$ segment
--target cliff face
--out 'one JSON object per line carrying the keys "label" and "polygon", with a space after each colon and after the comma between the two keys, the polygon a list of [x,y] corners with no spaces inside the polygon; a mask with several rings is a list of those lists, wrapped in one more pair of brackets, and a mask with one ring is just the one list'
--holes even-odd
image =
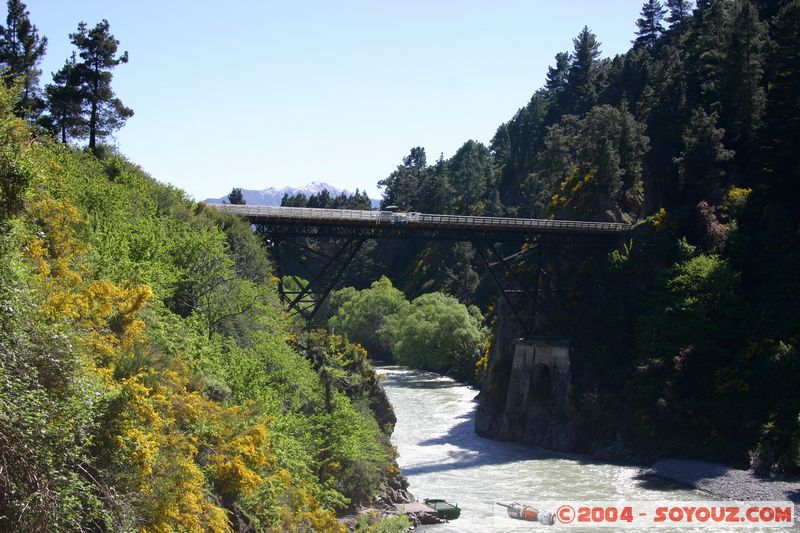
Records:
{"label": "cliff face", "polygon": [[[393,459],[389,471],[376,492],[374,500],[376,505],[393,509],[390,504],[399,503],[406,503],[415,501],[414,496],[408,492],[408,480],[402,473],[395,459]],[[369,395],[370,408],[384,436],[386,446],[391,447],[390,439],[397,421],[394,410],[383,387],[377,378],[371,384]]]}
{"label": "cliff face", "polygon": [[578,349],[565,340],[549,338],[521,338],[522,332],[506,303],[501,301],[499,306],[496,334],[488,365],[490,371],[479,396],[479,405],[476,415],[476,432],[482,437],[528,443],[559,451],[587,453],[606,458],[636,459],[620,434],[593,410],[593,405],[575,397],[575,389],[586,389],[586,376],[582,376]]}
{"label": "cliff face", "polygon": [[568,417],[570,400],[569,395],[571,380],[570,348],[568,343],[552,339],[524,339],[520,337],[521,330],[503,301],[499,309],[497,333],[489,361],[494,377],[482,390],[479,396],[479,406],[476,416],[476,432],[483,437],[524,442],[562,451],[576,451],[575,439],[576,432]]}

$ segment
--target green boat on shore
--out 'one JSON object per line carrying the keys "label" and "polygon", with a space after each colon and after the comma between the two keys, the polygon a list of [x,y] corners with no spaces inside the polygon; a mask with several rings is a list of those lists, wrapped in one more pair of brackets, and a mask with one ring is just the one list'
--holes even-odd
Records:
{"label": "green boat on shore", "polygon": [[448,520],[454,520],[459,518],[461,510],[457,504],[451,504],[442,499],[425,499],[424,501],[425,505],[435,510],[438,518]]}

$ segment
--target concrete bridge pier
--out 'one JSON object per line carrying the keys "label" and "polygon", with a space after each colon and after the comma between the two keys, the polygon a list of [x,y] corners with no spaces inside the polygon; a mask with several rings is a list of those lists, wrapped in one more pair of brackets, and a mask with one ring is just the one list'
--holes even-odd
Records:
{"label": "concrete bridge pier", "polygon": [[513,357],[505,404],[501,414],[497,412],[493,420],[481,420],[478,424],[478,433],[497,438],[530,443],[553,449],[567,449],[571,448],[570,433],[567,427],[567,413],[571,380],[570,344],[568,340],[549,338],[521,338],[513,341]]}
{"label": "concrete bridge pier", "polygon": [[552,414],[568,409],[568,393],[571,380],[570,373],[570,352],[568,340],[552,339],[543,340],[537,339],[516,339],[513,343],[514,348],[511,374],[507,393],[506,414],[518,414],[527,412],[533,407],[545,409]]}

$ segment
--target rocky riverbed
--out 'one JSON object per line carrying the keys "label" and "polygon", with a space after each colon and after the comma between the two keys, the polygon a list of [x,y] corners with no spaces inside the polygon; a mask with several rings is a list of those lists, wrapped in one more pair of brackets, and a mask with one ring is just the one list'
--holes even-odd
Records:
{"label": "rocky riverbed", "polygon": [[642,477],[652,476],[685,484],[722,500],[749,500],[772,501],[790,500],[796,505],[800,504],[800,480],[792,480],[757,477],[748,471],[731,468],[715,463],[693,460],[668,459],[657,462],[650,467],[642,470]]}

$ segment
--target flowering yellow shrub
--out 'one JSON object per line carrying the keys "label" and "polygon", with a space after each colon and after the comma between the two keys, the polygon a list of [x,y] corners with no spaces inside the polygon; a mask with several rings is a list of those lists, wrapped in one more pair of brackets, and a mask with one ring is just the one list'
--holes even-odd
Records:
{"label": "flowering yellow shrub", "polygon": [[205,484],[205,479],[201,470],[195,461],[197,448],[191,444],[181,435],[172,434],[167,437],[155,468],[156,473],[146,491],[146,516],[150,517],[151,523],[141,529],[141,533],[166,533],[175,531],[198,532],[226,532],[230,530],[226,511],[209,500]]}
{"label": "flowering yellow shrub", "polygon": [[743,207],[753,191],[749,188],[740,188],[733,186],[726,191],[723,203],[724,210],[730,215],[735,216],[738,211]]}
{"label": "flowering yellow shrub", "polygon": [[746,199],[752,193],[752,189],[748,188],[741,188],[733,186],[727,190],[725,197],[725,202],[737,202]]}
{"label": "flowering yellow shrub", "polygon": [[228,440],[221,439],[216,451],[208,460],[209,465],[217,490],[223,497],[234,498],[241,494],[245,495],[264,481],[256,471],[268,463],[268,457],[265,449],[268,443],[268,435],[265,425],[256,425],[245,432]]}
{"label": "flowering yellow shrub", "polygon": [[[80,377],[93,387],[87,409],[96,424],[91,430],[92,447],[87,464],[98,471],[96,493],[108,496],[109,519],[115,527],[140,533],[230,531],[229,508],[236,502],[261,529],[276,531],[344,531],[331,508],[347,500],[332,487],[321,482],[315,470],[298,463],[281,464],[271,446],[264,404],[227,405],[204,397],[208,379],[194,358],[202,349],[209,355],[220,348],[204,337],[193,337],[191,317],[181,324],[188,336],[201,345],[183,347],[179,341],[164,346],[163,328],[174,328],[182,319],[156,304],[146,315],[143,311],[154,297],[151,286],[124,280],[137,277],[134,270],[99,264],[98,257],[106,261],[112,256],[100,252],[104,241],[94,240],[96,250],[88,245],[97,227],[112,228],[114,223],[92,210],[92,225],[86,223],[86,215],[68,199],[53,197],[85,186],[64,182],[50,194],[40,189],[25,210],[24,254],[29,264],[38,319],[68,333]],[[335,337],[329,350],[339,355],[332,360],[356,373],[366,361],[365,350],[358,348],[339,354],[342,338]],[[43,171],[54,173],[67,172],[74,162],[65,157],[64,166],[53,163]],[[177,279],[181,267],[158,265],[167,280]],[[290,329],[281,329],[277,342],[295,341]],[[344,468],[334,459],[327,464],[329,473]],[[102,199],[102,186],[93,190]],[[59,176],[47,177],[57,183]],[[121,516],[112,516],[119,507]],[[164,288],[155,281],[153,287]]]}
{"label": "flowering yellow shrub", "polygon": [[666,210],[662,206],[650,219],[651,224],[656,231],[664,231],[670,229],[674,227],[674,223],[667,214]]}
{"label": "flowering yellow shrub", "polygon": [[549,203],[545,208],[545,215],[549,218],[553,218],[559,215],[562,210],[567,209],[575,213],[584,213],[588,211],[593,195],[591,187],[596,173],[594,169],[584,173],[583,174],[577,166],[559,185],[557,192],[552,196]]}

